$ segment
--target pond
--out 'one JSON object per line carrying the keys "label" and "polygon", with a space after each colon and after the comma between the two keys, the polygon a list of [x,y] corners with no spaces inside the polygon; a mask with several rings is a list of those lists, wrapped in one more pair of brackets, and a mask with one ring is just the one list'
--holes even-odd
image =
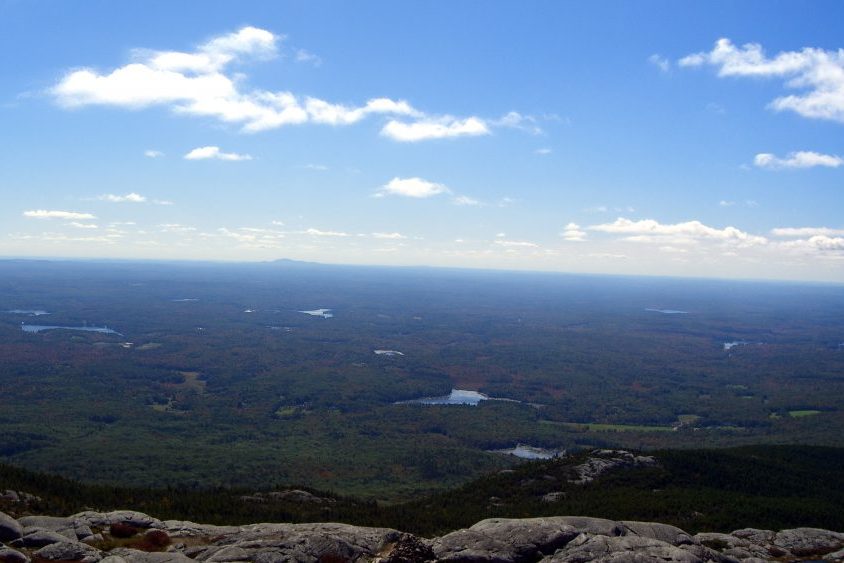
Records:
{"label": "pond", "polygon": [[49,312],[42,310],[18,309],[8,310],[3,313],[13,314],[19,314],[31,316],[36,316],[49,315]]}
{"label": "pond", "polygon": [[476,406],[482,401],[488,401],[521,402],[516,400],[507,398],[491,397],[479,392],[470,390],[452,389],[449,395],[430,397],[425,397],[411,400],[399,401],[393,404],[413,404],[436,405],[461,405]]}
{"label": "pond", "polygon": [[489,450],[490,452],[511,455],[522,459],[537,460],[551,459],[565,454],[565,450],[549,449],[522,444],[517,444],[514,448],[494,450]]}
{"label": "pond", "polygon": [[22,324],[21,328],[24,332],[31,333],[37,333],[52,330],[68,330],[112,334],[123,335],[120,333],[107,327],[81,326],[83,327],[45,325],[40,325]]}
{"label": "pond", "polygon": [[319,309],[298,311],[301,313],[308,314],[306,315],[316,316],[324,318],[332,318],[334,315],[331,313],[332,309],[324,308]]}

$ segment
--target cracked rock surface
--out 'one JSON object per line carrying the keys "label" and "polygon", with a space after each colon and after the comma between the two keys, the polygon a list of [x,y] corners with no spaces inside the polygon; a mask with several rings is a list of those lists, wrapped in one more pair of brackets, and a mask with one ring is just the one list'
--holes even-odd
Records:
{"label": "cracked rock surface", "polygon": [[[263,523],[241,526],[215,526],[175,520],[163,521],[139,512],[124,510],[103,513],[88,511],[65,517],[29,516],[16,520],[0,511],[0,563],[188,563],[192,561],[214,563],[281,563],[292,562],[317,563],[423,563],[432,561],[518,563],[544,562],[575,563],[594,561],[618,563],[682,562],[753,563],[761,561],[844,561],[844,533],[814,528],[799,528],[777,531],[747,528],[728,533],[704,533],[693,535],[673,526],[652,522],[616,521],[590,517],[562,516],[520,519],[493,518],[436,538],[424,538],[392,529],[355,526],[341,523],[313,523],[305,524]],[[110,531],[114,525],[131,530],[134,536],[113,538]]]}

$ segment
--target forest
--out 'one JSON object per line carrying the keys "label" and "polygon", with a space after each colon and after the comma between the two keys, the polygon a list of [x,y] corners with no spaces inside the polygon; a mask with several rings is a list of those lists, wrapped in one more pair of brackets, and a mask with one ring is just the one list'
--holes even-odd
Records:
{"label": "forest", "polygon": [[[722,448],[766,443],[844,447],[844,287],[837,285],[599,276],[414,268],[343,267],[285,261],[251,264],[0,260],[0,461],[12,466],[110,486],[197,489],[220,487],[262,490],[292,484],[370,501],[408,502],[524,462],[496,451],[522,445],[570,453],[597,447],[656,449]],[[479,404],[424,404],[424,399],[447,395],[454,388],[484,395]]]}

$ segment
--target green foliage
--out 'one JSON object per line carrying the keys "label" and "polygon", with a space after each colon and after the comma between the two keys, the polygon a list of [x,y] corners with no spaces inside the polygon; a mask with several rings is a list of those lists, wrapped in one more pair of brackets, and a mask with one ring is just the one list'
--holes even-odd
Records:
{"label": "green foliage", "polygon": [[[572,467],[583,461],[588,453],[553,460],[526,463],[506,471],[489,474],[457,488],[397,504],[383,504],[306,489],[323,500],[315,503],[285,501],[251,502],[240,497],[255,492],[244,489],[138,489],[89,485],[0,464],[0,489],[10,488],[37,494],[43,501],[29,508],[32,513],[69,514],[89,506],[101,510],[133,508],[161,518],[186,519],[208,523],[239,524],[261,521],[341,521],[355,524],[391,527],[430,536],[461,528],[488,517],[529,517],[555,515],[582,515],[624,520],[658,521],[673,524],[693,533],[701,531],[729,531],[747,526],[775,530],[800,526],[818,527],[837,530],[844,528],[844,478],[840,469],[844,464],[844,448],[793,446],[758,446],[719,450],[667,450],[654,453],[660,465],[653,467],[623,468],[612,471],[586,485],[571,484]],[[418,461],[436,475],[442,470],[435,459],[423,458]],[[543,502],[542,496],[549,493],[562,493],[556,502]],[[0,505],[0,510],[15,512],[15,504]]]}

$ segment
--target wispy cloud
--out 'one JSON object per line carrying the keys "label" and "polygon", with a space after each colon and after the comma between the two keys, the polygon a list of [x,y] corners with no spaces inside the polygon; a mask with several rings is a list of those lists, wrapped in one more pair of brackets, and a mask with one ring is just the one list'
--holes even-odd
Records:
{"label": "wispy cloud", "polygon": [[534,150],[535,154],[542,156],[546,156],[551,154],[553,152],[551,148],[543,147],[545,148],[541,148]]}
{"label": "wispy cloud", "polygon": [[802,169],[816,167],[825,167],[836,168],[844,164],[844,159],[836,155],[831,155],[808,151],[796,151],[788,154],[785,158],[781,158],[769,153],[760,153],[755,156],[754,161],[754,165],[761,168],[772,169]]}
{"label": "wispy cloud", "polygon": [[569,242],[584,242],[587,238],[587,233],[582,230],[581,226],[572,222],[567,224],[561,235],[563,239]]}
{"label": "wispy cloud", "polygon": [[98,225],[90,223],[82,223],[74,221],[69,223],[68,224],[73,227],[81,229],[86,229],[90,230],[99,228]]}
{"label": "wispy cloud", "polygon": [[296,62],[303,63],[309,63],[316,67],[321,66],[322,62],[321,57],[304,49],[297,49],[295,53],[295,58]]}
{"label": "wispy cloud", "polygon": [[420,199],[427,198],[446,193],[450,193],[449,188],[443,184],[429,181],[418,177],[404,178],[395,177],[383,186],[376,192],[375,197],[383,197],[389,195],[401,196]]}
{"label": "wispy cloud", "polygon": [[104,201],[115,203],[143,203],[147,201],[147,198],[137,193],[133,192],[125,195],[105,194],[98,197],[97,199]]}
{"label": "wispy cloud", "polygon": [[165,156],[166,155],[162,152],[157,150],[153,150],[152,149],[144,151],[144,156],[148,157],[149,158],[160,158]]}
{"label": "wispy cloud", "polygon": [[461,119],[449,117],[444,117],[436,119],[425,119],[409,123],[395,120],[390,121],[381,129],[381,134],[393,140],[401,142],[416,142],[424,140],[486,135],[490,134],[490,129],[484,121],[476,117]]}
{"label": "wispy cloud", "polygon": [[188,226],[176,223],[169,223],[167,224],[162,224],[158,225],[158,226],[162,232],[173,233],[192,233],[197,231],[196,227]]}
{"label": "wispy cloud", "polygon": [[671,224],[664,224],[650,219],[635,221],[624,218],[618,218],[615,222],[589,226],[589,230],[613,234],[627,235],[625,239],[633,242],[656,243],[688,244],[703,240],[711,240],[727,242],[742,246],[749,246],[766,244],[768,239],[757,235],[753,235],[731,226],[720,229],[708,226],[697,220]]}
{"label": "wispy cloud", "polygon": [[534,116],[524,115],[518,112],[512,111],[499,118],[494,120],[489,120],[487,124],[494,126],[511,128],[521,130],[535,135],[539,135],[543,133],[542,128],[538,126],[538,121]]}
{"label": "wispy cloud", "polygon": [[406,239],[407,237],[397,232],[388,233],[380,232],[376,232],[371,234],[372,238],[380,239],[399,240]]}
{"label": "wispy cloud", "polygon": [[309,228],[301,233],[307,235],[321,237],[348,237],[353,236],[349,233],[329,230],[325,231],[314,228]]}
{"label": "wispy cloud", "polygon": [[669,71],[671,67],[671,63],[667,58],[662,56],[658,54],[653,54],[648,57],[648,62],[658,68],[661,72],[665,73]]}
{"label": "wispy cloud", "polygon": [[539,248],[539,244],[533,242],[527,241],[523,241],[503,240],[499,239],[492,242],[495,244],[507,248]]}
{"label": "wispy cloud", "polygon": [[796,228],[790,227],[784,227],[780,228],[775,228],[771,230],[771,235],[779,237],[801,237],[824,236],[844,236],[844,229],[831,228],[825,227],[800,227]]}
{"label": "wispy cloud", "polygon": [[682,67],[709,65],[717,67],[719,76],[758,77],[781,78],[786,87],[801,90],[800,93],[777,97],[768,106],[775,111],[793,111],[804,117],[844,122],[844,50],[832,51],[808,47],[798,51],[784,51],[771,58],[766,55],[761,45],[752,42],[737,48],[727,37],[717,40],[712,51],[695,53],[680,59],[678,64]]}
{"label": "wispy cloud", "polygon": [[[492,121],[475,116],[461,117],[427,114],[414,108],[406,101],[382,97],[369,99],[364,105],[352,106],[333,103],[314,97],[297,95],[289,91],[244,90],[245,75],[231,67],[255,61],[277,58],[282,37],[269,31],[254,27],[244,27],[235,32],[213,38],[192,51],[159,51],[144,49],[134,50],[132,62],[104,73],[89,67],[68,71],[49,92],[62,107],[71,108],[94,105],[105,105],[136,109],[163,105],[177,114],[208,117],[240,126],[247,132],[263,131],[291,125],[310,123],[338,126],[355,124],[373,114],[391,118],[380,134],[397,141],[406,142],[489,134]],[[526,128],[533,118],[512,112],[495,125]],[[318,65],[322,59],[304,49],[297,49],[294,60]]]}
{"label": "wispy cloud", "polygon": [[205,146],[196,148],[185,154],[184,159],[191,160],[202,160],[213,159],[227,161],[243,161],[252,160],[252,156],[247,154],[230,153],[222,152],[220,148],[216,146]]}
{"label": "wispy cloud", "polygon": [[815,235],[805,239],[800,239],[780,243],[781,247],[813,252],[834,252],[832,253],[844,252],[844,237],[832,237],[824,235]]}
{"label": "wispy cloud", "polygon": [[482,202],[474,198],[464,195],[455,196],[452,201],[455,205],[466,206],[479,206],[483,205]]}
{"label": "wispy cloud", "polygon": [[93,214],[56,210],[46,210],[40,209],[38,210],[23,211],[23,216],[28,218],[45,219],[79,220],[88,220],[97,218]]}

